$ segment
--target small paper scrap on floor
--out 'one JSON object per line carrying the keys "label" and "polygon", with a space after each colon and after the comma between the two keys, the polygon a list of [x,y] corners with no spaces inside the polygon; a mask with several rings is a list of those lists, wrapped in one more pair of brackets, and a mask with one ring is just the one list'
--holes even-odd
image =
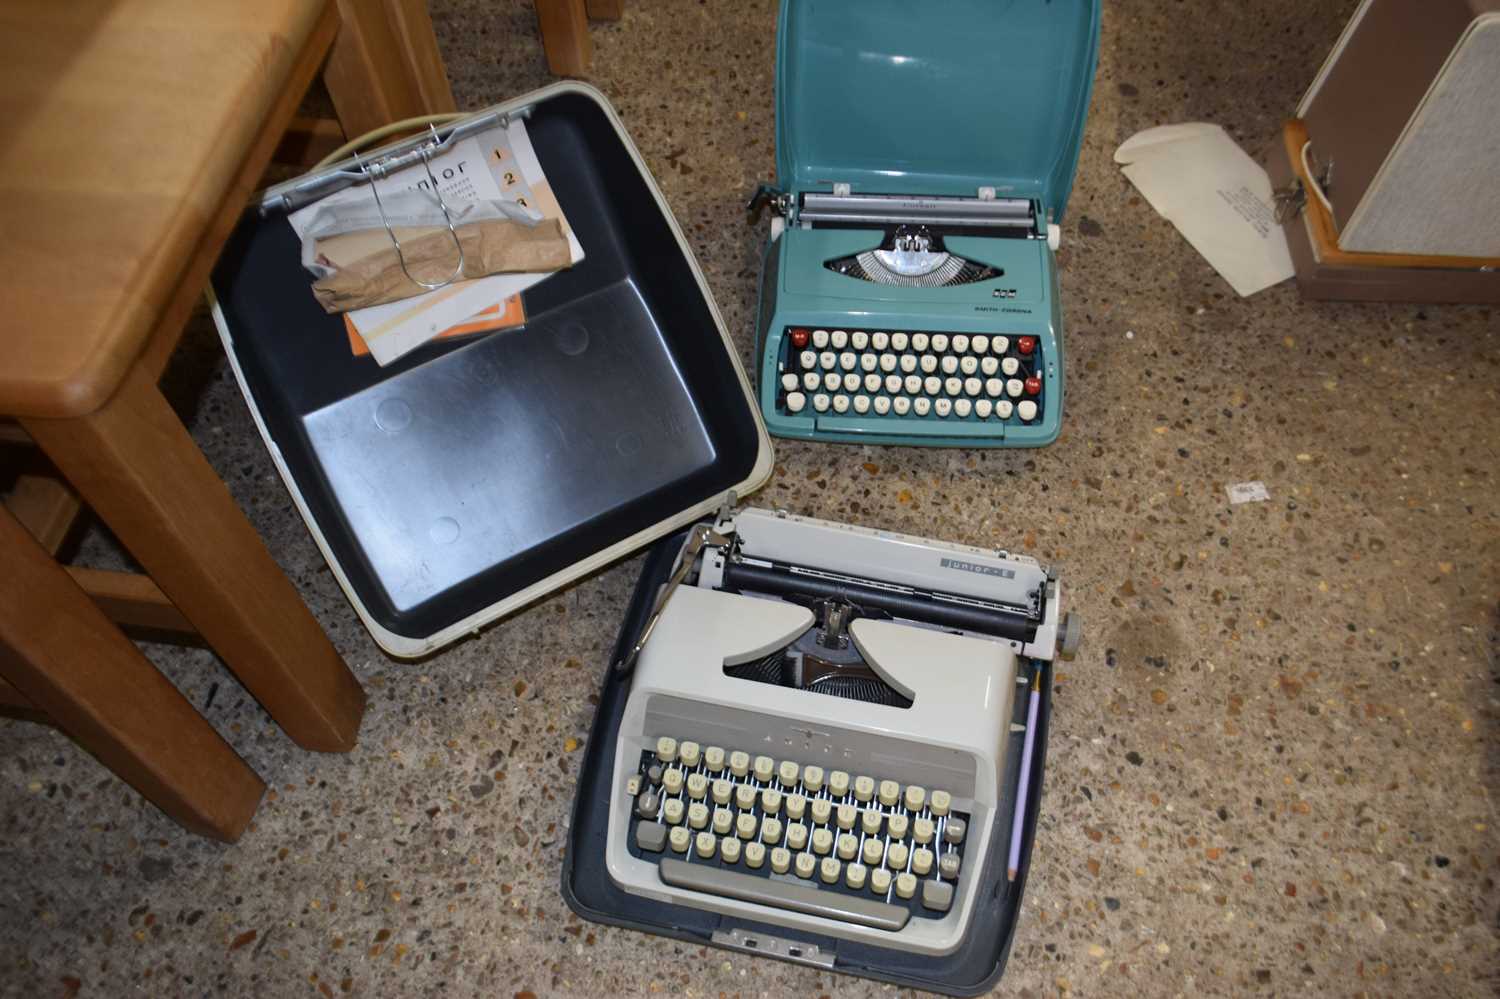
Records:
{"label": "small paper scrap on floor", "polygon": [[1285,236],[1275,218],[1272,189],[1267,173],[1219,125],[1199,122],[1159,126],[1137,133],[1117,148],[1113,159],[1156,211],[1176,226],[1186,239],[1243,298],[1291,277],[1294,273]]}
{"label": "small paper scrap on floor", "polygon": [[1260,502],[1269,500],[1270,496],[1265,484],[1259,480],[1228,485],[1226,489],[1231,504],[1235,505],[1252,502]]}

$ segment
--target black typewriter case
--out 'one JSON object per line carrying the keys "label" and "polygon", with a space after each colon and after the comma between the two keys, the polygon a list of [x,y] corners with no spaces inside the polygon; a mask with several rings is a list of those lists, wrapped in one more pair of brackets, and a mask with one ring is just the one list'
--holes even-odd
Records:
{"label": "black typewriter case", "polygon": [[[607,871],[605,851],[610,797],[621,790],[611,787],[617,734],[629,692],[630,678],[608,667],[579,776],[562,876],[562,892],[570,908],[587,920],[671,937],[696,945],[712,945],[909,987],[969,997],[987,992],[1002,975],[1020,915],[1040,804],[1050,709],[1051,664],[1042,663],[1044,675],[1025,816],[1020,866],[1015,883],[1006,880],[1011,814],[1005,811],[985,862],[985,878],[980,890],[994,901],[977,906],[965,942],[951,955],[931,957],[756,923],[690,907],[670,905],[629,894],[615,885]],[[686,532],[661,540],[647,557],[609,663],[617,662],[638,638],[659,588],[670,574]],[[1019,780],[1024,735],[1011,733],[1003,800],[1013,799]],[[750,946],[757,937],[806,948],[804,958]],[[1018,685],[1013,722],[1025,723],[1029,698]],[[743,944],[723,944],[714,935],[739,930]],[[811,958],[813,946],[824,961]]]}

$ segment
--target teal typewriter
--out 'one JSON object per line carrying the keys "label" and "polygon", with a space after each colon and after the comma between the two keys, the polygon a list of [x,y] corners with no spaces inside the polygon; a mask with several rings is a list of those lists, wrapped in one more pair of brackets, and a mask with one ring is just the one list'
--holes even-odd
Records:
{"label": "teal typewriter", "polygon": [[1064,397],[1063,321],[1055,257],[1062,218],[1075,171],[1097,55],[1099,0],[950,0],[941,4],[914,4],[906,0],[784,0],[780,15],[777,48],[776,184],[762,184],[750,206],[753,217],[774,210],[763,261],[757,324],[758,399],[771,435],[831,442],[970,447],[1039,447],[1055,441],[1061,429]]}

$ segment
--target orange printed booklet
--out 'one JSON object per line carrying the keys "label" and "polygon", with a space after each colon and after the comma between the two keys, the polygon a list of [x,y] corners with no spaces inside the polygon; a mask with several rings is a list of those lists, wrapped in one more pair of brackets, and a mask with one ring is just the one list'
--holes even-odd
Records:
{"label": "orange printed booklet", "polygon": [[[525,321],[524,308],[521,297],[518,293],[509,297],[503,302],[486,308],[469,319],[448,328],[437,335],[434,340],[454,338],[521,326]],[[352,354],[357,357],[369,355],[369,349],[346,312],[344,321]]]}

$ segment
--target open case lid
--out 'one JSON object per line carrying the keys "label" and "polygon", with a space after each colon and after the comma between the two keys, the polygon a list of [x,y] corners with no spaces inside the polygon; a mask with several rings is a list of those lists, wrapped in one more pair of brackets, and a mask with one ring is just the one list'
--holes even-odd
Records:
{"label": "open case lid", "polygon": [[779,186],[798,193],[847,182],[854,193],[973,196],[980,187],[994,187],[999,196],[1039,198],[1053,222],[1061,219],[1072,184],[1097,58],[1099,0],[946,0],[940,3],[913,3],[908,0],[783,0],[777,46],[777,165]]}
{"label": "open case lid", "polygon": [[526,325],[469,339],[431,341],[384,368],[351,350],[342,315],[327,315],[313,297],[292,228],[280,211],[247,214],[231,238],[212,278],[213,313],[236,377],[284,483],[350,602],[382,648],[399,657],[428,653],[715,510],[763,485],[773,468],[770,442],[746,374],[696,261],[641,157],[602,93],[569,81],[477,113],[521,115],[541,167],[586,255],[523,293]]}

